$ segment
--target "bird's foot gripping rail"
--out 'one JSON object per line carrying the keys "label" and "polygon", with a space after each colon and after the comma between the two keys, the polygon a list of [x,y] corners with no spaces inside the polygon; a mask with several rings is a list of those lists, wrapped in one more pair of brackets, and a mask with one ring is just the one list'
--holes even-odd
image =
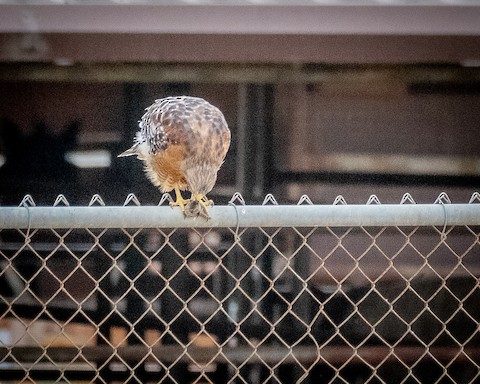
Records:
{"label": "bird's foot gripping rail", "polygon": [[210,219],[207,208],[214,205],[213,200],[208,199],[204,194],[192,194],[191,199],[184,199],[178,187],[175,187],[176,200],[170,202],[170,206],[173,207],[179,206],[185,217],[201,217],[207,220]]}
{"label": "bird's foot gripping rail", "polygon": [[193,194],[185,208],[184,213],[185,217],[201,217],[207,220],[211,218],[208,214],[207,207],[213,206],[213,201],[209,199],[203,194],[199,194],[195,196]]}

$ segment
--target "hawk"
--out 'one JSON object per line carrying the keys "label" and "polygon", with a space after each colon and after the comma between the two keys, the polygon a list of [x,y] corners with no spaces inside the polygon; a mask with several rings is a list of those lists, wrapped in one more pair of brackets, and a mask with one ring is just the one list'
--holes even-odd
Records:
{"label": "hawk", "polygon": [[[152,105],[148,107],[139,123],[140,130],[136,134],[133,146],[117,157],[135,155],[144,162],[146,175],[155,186],[159,187],[162,193],[175,191],[176,199],[171,205],[180,207],[186,217],[195,217],[199,216],[209,219],[207,207],[214,203],[205,196],[215,185],[218,171],[222,164],[230,145],[231,135],[226,121],[221,111],[202,98],[186,96],[176,96],[156,100]],[[191,195],[190,199],[183,199],[181,191],[189,190]]]}

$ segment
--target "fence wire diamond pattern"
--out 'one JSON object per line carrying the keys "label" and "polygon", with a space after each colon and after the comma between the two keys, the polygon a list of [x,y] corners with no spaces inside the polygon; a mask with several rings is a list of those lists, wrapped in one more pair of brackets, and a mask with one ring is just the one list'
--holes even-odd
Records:
{"label": "fence wire diamond pattern", "polygon": [[[480,216],[463,224],[449,225],[446,213],[443,225],[381,225],[381,219],[374,225],[324,226],[315,221],[303,226],[254,225],[218,226],[215,222],[198,226],[128,228],[124,226],[101,228],[34,225],[35,201],[26,195],[19,207],[28,211],[28,225],[16,227],[3,220],[0,232],[0,375],[5,381],[32,382],[51,380],[58,382],[75,382],[79,380],[102,383],[118,382],[205,383],[362,383],[475,383],[480,376]],[[241,195],[235,194],[230,203],[237,219],[246,205]],[[70,204],[61,194],[50,209],[52,215]],[[275,197],[267,195],[258,210],[258,216],[268,206],[278,206]],[[476,192],[464,207],[479,210],[480,195]],[[135,195],[128,195],[123,208],[142,206]],[[107,210],[101,196],[93,196],[89,206]],[[435,208],[452,204],[447,195],[441,194],[435,203]],[[308,196],[302,196],[297,207],[315,207]],[[406,193],[399,206],[415,205],[414,199]],[[349,207],[342,196],[338,196],[333,207]],[[378,197],[372,196],[366,206],[381,206]],[[160,204],[169,202],[165,195]]]}

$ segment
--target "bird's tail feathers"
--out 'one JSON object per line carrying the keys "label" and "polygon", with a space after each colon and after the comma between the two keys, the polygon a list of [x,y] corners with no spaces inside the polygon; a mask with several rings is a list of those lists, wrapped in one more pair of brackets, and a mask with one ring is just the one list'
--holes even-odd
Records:
{"label": "bird's tail feathers", "polygon": [[138,155],[138,150],[137,152],[138,144],[136,144],[132,146],[132,147],[118,155],[116,156],[119,157],[125,157],[134,155]]}

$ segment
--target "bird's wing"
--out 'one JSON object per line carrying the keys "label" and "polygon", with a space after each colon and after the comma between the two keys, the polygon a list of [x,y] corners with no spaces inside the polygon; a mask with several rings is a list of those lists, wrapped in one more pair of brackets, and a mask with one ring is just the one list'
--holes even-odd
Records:
{"label": "bird's wing", "polygon": [[172,97],[158,100],[147,109],[140,122],[140,128],[141,128],[139,140],[148,144],[149,154],[155,154],[166,149],[172,145],[183,145],[186,137],[191,129],[184,115],[183,105],[180,98],[175,98]]}

